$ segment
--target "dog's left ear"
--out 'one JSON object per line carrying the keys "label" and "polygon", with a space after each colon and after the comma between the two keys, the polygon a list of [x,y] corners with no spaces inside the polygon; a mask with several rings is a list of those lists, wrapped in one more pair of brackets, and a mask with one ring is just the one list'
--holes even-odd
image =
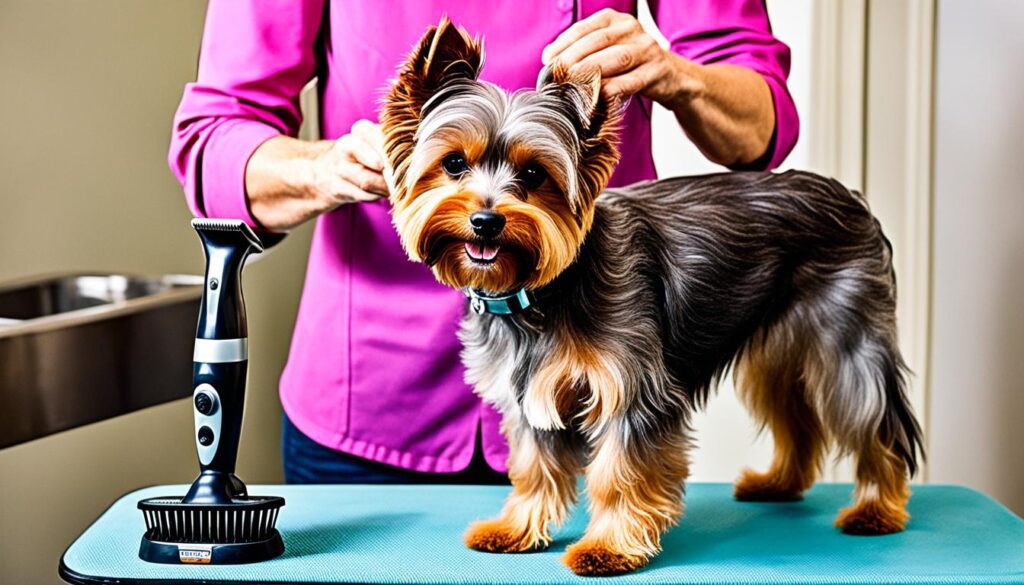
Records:
{"label": "dog's left ear", "polygon": [[538,79],[538,91],[555,95],[564,103],[571,106],[576,119],[581,148],[580,157],[580,200],[585,204],[591,202],[604,190],[619,159],[619,131],[624,110],[619,100],[608,96],[602,91],[600,74],[596,71],[571,72],[565,67],[556,63],[542,71]]}
{"label": "dog's left ear", "polygon": [[445,15],[437,26],[430,27],[399,69],[397,80],[386,97],[381,115],[382,130],[385,136],[385,150],[392,169],[392,196],[400,198],[405,189],[404,182],[416,130],[424,114],[424,107],[441,89],[476,80],[482,67],[484,54],[481,41],[470,37],[463,28],[455,26]]}

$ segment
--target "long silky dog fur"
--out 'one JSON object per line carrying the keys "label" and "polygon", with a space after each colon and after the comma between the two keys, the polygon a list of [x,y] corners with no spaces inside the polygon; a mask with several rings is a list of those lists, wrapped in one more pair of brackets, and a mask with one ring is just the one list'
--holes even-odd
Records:
{"label": "long silky dog fur", "polygon": [[[744,471],[734,488],[737,499],[767,501],[796,500],[815,480],[830,443],[856,458],[855,503],[840,513],[836,526],[849,533],[882,534],[904,529],[909,476],[917,470],[922,435],[906,395],[906,369],[897,345],[892,249],[863,197],[835,181],[805,172],[768,173],[740,172],[646,182],[624,188],[604,189],[617,161],[618,105],[601,95],[596,77],[555,68],[550,83],[534,91],[509,93],[477,79],[484,60],[481,44],[446,20],[430,29],[402,67],[382,111],[395,225],[411,258],[428,264],[442,283],[497,294],[525,286],[535,305],[521,314],[501,316],[468,312],[461,328],[467,379],[484,399],[502,410],[513,490],[498,518],[473,524],[465,536],[469,547],[492,552],[520,552],[546,546],[576,499],[576,477],[585,474],[592,518],[583,539],[568,548],[564,562],[579,575],[617,574],[641,567],[660,551],[660,535],[682,516],[692,411],[704,405],[720,377],[734,371],[740,398],[775,441],[774,461],[766,472]],[[503,214],[507,223],[500,237],[488,243],[500,251],[495,262],[484,265],[466,256],[466,243],[478,242],[467,217],[483,208]],[[451,152],[464,157],[468,170],[455,176],[440,167]],[[528,187],[522,173],[526,165],[538,165],[547,176],[541,186]]]}

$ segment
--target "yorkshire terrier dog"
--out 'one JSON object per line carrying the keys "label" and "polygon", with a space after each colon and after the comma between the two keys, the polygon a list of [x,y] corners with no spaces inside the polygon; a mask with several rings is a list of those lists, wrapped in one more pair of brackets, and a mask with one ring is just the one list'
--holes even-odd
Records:
{"label": "yorkshire terrier dog", "polygon": [[856,458],[855,504],[841,511],[835,524],[847,534],[884,534],[902,530],[907,520],[908,476],[915,473],[922,437],[905,392],[904,364],[896,345],[895,285],[890,246],[862,197],[830,179],[803,172],[777,174],[740,172],[646,182],[619,189],[604,189],[617,162],[617,129],[622,109],[601,93],[599,77],[554,67],[535,91],[509,92],[477,79],[483,63],[482,45],[445,19],[428,31],[400,69],[382,109],[393,219],[410,259],[427,264],[441,282],[464,291],[472,300],[461,330],[467,379],[484,399],[500,408],[511,451],[508,462],[512,491],[498,518],[471,524],[464,540],[471,549],[518,553],[546,546],[576,500],[577,476],[584,473],[591,519],[582,539],[568,547],[563,562],[580,575],[613,575],[643,567],[660,549],[660,536],[682,516],[692,410],[703,405],[719,378],[734,370],[739,394],[758,422],[774,436],[774,458],[767,472],[744,471],[735,486],[735,498],[750,501],[795,501],[815,480],[830,441]]}

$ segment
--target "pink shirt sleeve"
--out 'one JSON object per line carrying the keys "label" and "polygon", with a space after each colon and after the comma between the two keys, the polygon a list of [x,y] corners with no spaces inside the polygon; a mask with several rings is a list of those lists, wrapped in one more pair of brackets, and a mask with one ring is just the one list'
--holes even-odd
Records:
{"label": "pink shirt sleeve", "polygon": [[168,160],[172,171],[183,186],[191,210],[198,216],[242,219],[255,226],[247,201],[244,183],[245,167],[256,148],[269,138],[279,135],[296,135],[301,122],[298,100],[302,88],[314,76],[316,67],[315,47],[323,16],[323,0],[210,0],[208,8],[196,82],[187,85],[175,117]]}
{"label": "pink shirt sleeve", "polygon": [[790,67],[790,49],[772,35],[764,0],[651,0],[651,9],[658,26],[668,40],[672,51],[692,61],[703,64],[726,63],[747,67],[762,75],[769,87],[774,101],[775,127],[772,141],[764,157],[749,167],[763,169],[776,168],[795,146],[799,131],[799,121],[795,105],[788,91],[786,82]]}

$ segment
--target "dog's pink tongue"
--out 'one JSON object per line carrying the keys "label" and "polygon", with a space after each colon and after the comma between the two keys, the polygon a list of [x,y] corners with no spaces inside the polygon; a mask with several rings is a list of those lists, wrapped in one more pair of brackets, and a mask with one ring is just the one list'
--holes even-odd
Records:
{"label": "dog's pink tongue", "polygon": [[495,258],[499,250],[499,246],[483,245],[473,242],[466,242],[465,247],[467,252],[472,258],[480,260],[491,260]]}

